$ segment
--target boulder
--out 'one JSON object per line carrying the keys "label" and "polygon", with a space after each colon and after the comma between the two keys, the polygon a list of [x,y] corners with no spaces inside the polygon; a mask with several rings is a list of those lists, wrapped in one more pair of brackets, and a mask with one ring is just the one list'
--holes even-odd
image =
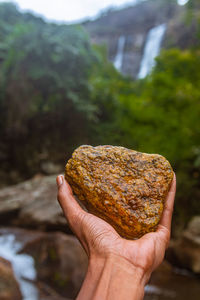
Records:
{"label": "boulder", "polygon": [[28,242],[27,242],[22,251],[34,257],[38,281],[45,283],[58,293],[60,295],[64,297],[74,298],[77,294],[82,284],[87,268],[87,257],[80,244],[76,238],[59,232],[53,233],[47,233]]}
{"label": "boulder", "polygon": [[181,267],[187,268],[196,273],[200,274],[200,216],[196,216],[189,222],[188,226],[181,236],[178,240],[173,242],[170,246],[167,255],[167,259]]}
{"label": "boulder", "polygon": [[144,50],[147,34],[150,29],[160,24],[166,23],[177,18],[178,13],[182,8],[174,1],[158,1],[151,0],[147,1],[134,1],[138,5],[131,4],[126,7],[119,9],[111,9],[103,13],[97,18],[95,20],[82,23],[82,24],[91,37],[93,43],[98,44],[103,44],[107,46],[109,59],[113,62],[117,56],[118,42],[121,35],[125,38],[125,43],[123,51],[123,56],[121,70],[123,74],[136,78],[138,74]]}
{"label": "boulder", "polygon": [[0,299],[3,300],[22,300],[22,297],[18,283],[16,280],[11,264],[8,260],[6,260],[1,257],[0,258]]}
{"label": "boulder", "polygon": [[12,225],[19,226],[42,229],[57,229],[67,231],[67,223],[64,217],[61,209],[57,201],[57,197],[56,176],[53,176],[37,176],[34,178],[25,182],[12,186],[7,187],[0,190],[0,221],[1,225]]}
{"label": "boulder", "polygon": [[49,175],[57,174],[61,172],[62,172],[62,166],[54,163],[50,161],[45,161],[41,163],[41,170],[44,174]]}
{"label": "boulder", "polygon": [[16,242],[19,242],[21,246],[20,249],[19,254],[27,254],[34,258],[36,274],[36,279],[34,283],[38,290],[38,294],[40,295],[40,299],[57,300],[67,299],[69,298],[74,299],[78,292],[84,279],[87,268],[87,257],[79,242],[75,237],[59,232],[48,232],[50,233],[34,230],[28,230],[16,228],[0,228],[0,235],[14,235]]}

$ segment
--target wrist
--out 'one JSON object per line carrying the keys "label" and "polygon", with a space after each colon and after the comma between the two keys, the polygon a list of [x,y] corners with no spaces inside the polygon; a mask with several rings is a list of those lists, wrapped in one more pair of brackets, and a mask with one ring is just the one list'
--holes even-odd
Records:
{"label": "wrist", "polygon": [[105,265],[115,265],[127,272],[129,272],[130,275],[134,275],[137,274],[139,279],[142,281],[145,281],[146,277],[146,273],[143,268],[140,267],[134,264],[128,259],[122,256],[112,253],[109,254],[103,257],[99,256],[93,255],[89,258],[89,268],[91,269],[95,269],[95,270],[99,269],[99,270],[105,267]]}
{"label": "wrist", "polygon": [[[89,263],[86,281],[93,285],[93,291],[91,295],[90,299],[128,299],[143,299],[144,293],[144,288],[146,279],[145,272],[140,268],[134,265],[126,259],[120,256],[114,254],[110,254],[105,257],[100,257],[92,256],[89,261]],[[84,296],[77,299],[84,299]]]}

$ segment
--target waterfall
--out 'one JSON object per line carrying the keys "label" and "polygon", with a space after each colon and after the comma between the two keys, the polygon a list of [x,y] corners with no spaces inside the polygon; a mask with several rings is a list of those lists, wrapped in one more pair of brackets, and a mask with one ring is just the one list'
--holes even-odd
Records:
{"label": "waterfall", "polygon": [[183,5],[187,4],[188,0],[177,0],[177,1],[179,5]]}
{"label": "waterfall", "polygon": [[36,278],[36,272],[34,266],[34,261],[32,257],[26,254],[20,254],[18,253],[21,249],[22,246],[20,242],[16,241],[15,236],[12,234],[8,234],[0,236],[0,256],[5,259],[6,259],[11,262],[13,269],[15,275],[18,282],[19,282],[20,288],[23,298],[23,300],[38,300],[38,292],[35,286],[29,281],[35,280]]}
{"label": "waterfall", "polygon": [[119,71],[121,71],[123,63],[123,56],[125,44],[125,36],[120,36],[118,40],[117,53],[115,58],[114,63],[115,68]]}
{"label": "waterfall", "polygon": [[139,79],[145,78],[151,71],[155,64],[155,59],[159,54],[161,46],[162,40],[166,31],[167,26],[165,25],[167,24],[162,24],[160,25],[155,27],[150,30],[147,36],[146,44],[145,45],[144,52],[139,71],[138,76]]}

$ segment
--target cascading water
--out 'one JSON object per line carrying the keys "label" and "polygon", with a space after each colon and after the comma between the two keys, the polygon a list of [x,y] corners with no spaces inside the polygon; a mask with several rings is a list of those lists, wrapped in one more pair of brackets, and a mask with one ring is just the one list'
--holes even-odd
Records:
{"label": "cascading water", "polygon": [[188,3],[188,0],[177,0],[178,4],[180,5],[184,5]]}
{"label": "cascading water", "polygon": [[118,44],[116,58],[115,56],[114,64],[115,68],[119,71],[121,71],[123,63],[123,58],[125,43],[126,39],[125,36],[120,36],[118,40]]}
{"label": "cascading water", "polygon": [[140,69],[138,74],[138,78],[141,79],[145,78],[151,71],[155,64],[155,59],[159,54],[161,46],[162,40],[166,31],[167,27],[167,25],[166,24],[162,24],[160,25],[155,27],[150,30],[147,36],[147,39],[146,44],[144,50],[144,54],[141,63]]}
{"label": "cascading water", "polygon": [[16,241],[15,236],[16,235],[10,234],[7,234],[0,236],[0,256],[7,260],[11,262],[13,269],[15,275],[17,280],[19,283],[21,291],[23,298],[23,300],[38,300],[38,292],[36,288],[31,282],[32,281],[36,279],[36,272],[34,266],[34,261],[32,257],[26,254],[19,254],[17,253],[21,250],[22,246],[20,242]]}

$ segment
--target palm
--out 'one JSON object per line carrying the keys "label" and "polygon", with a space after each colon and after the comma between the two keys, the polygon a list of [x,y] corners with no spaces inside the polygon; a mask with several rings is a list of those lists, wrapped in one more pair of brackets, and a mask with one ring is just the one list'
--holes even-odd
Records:
{"label": "palm", "polygon": [[99,254],[111,253],[122,257],[126,259],[136,266],[139,266],[144,269],[148,269],[150,268],[155,269],[159,265],[163,258],[165,249],[160,242],[160,235],[156,232],[147,234],[143,237],[137,240],[132,241],[121,238],[111,225],[101,219],[90,214],[87,214],[83,217],[82,222],[83,233],[85,237],[84,241],[85,240],[90,241],[87,245],[83,245],[87,253],[97,252],[98,250]]}
{"label": "palm", "polygon": [[146,234],[140,239],[132,241],[121,238],[111,225],[101,219],[82,210],[74,198],[70,187],[65,180],[60,189],[59,187],[58,199],[62,207],[66,217],[72,229],[84,247],[89,257],[99,254],[103,257],[107,255],[112,254],[122,257],[134,265],[141,268],[150,274],[162,261],[164,256],[165,250],[169,240],[174,199],[176,186],[175,176],[166,200],[165,207],[161,220],[156,232]]}

